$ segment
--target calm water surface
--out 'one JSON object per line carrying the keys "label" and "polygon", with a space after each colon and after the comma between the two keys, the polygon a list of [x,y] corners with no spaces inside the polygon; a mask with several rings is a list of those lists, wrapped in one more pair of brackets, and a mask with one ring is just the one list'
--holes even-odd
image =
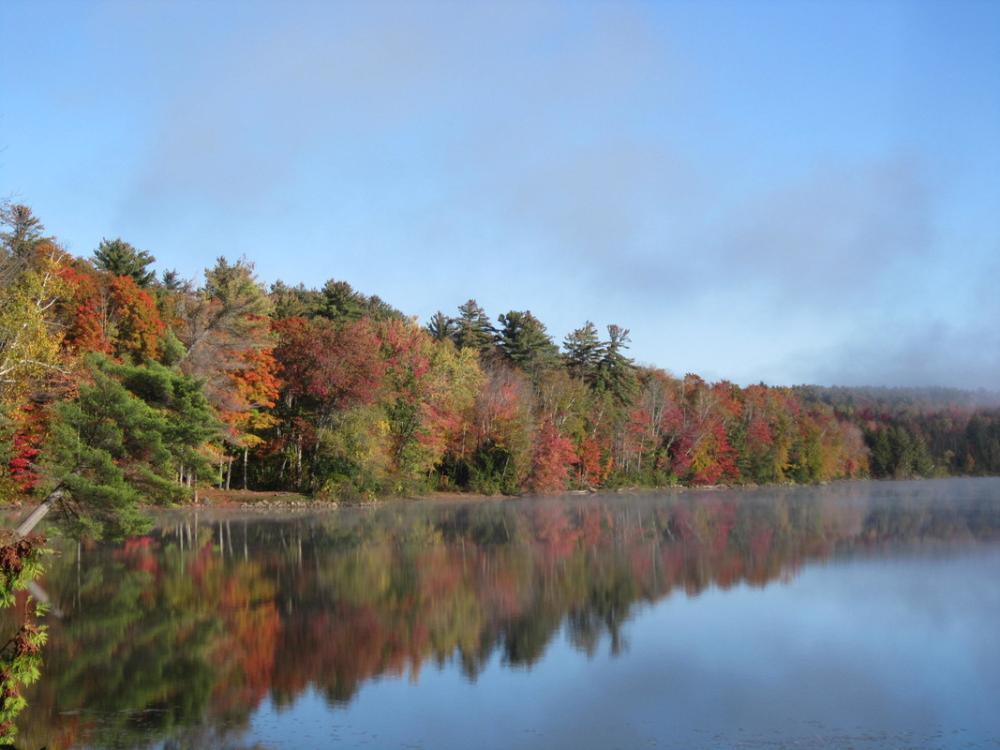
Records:
{"label": "calm water surface", "polygon": [[464,503],[404,503],[281,518],[231,514],[162,516],[156,532],[121,545],[84,548],[62,543],[42,585],[54,601],[44,675],[20,721],[22,747],[285,748],[357,747],[372,748],[1000,748],[1000,480],[948,480],[907,483],[846,483],[828,487]]}

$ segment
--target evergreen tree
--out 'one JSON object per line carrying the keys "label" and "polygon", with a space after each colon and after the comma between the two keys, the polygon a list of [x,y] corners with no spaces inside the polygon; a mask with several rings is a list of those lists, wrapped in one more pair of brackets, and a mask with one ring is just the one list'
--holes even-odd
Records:
{"label": "evergreen tree", "polygon": [[364,295],[354,290],[349,283],[332,279],[327,281],[322,290],[323,301],[322,314],[329,319],[336,321],[350,321],[359,319],[366,311],[366,301]]}
{"label": "evergreen tree", "polygon": [[53,487],[60,491],[60,507],[71,528],[80,535],[121,537],[139,532],[148,524],[138,508],[141,502],[169,503],[184,500],[190,492],[187,485],[209,474],[210,465],[202,452],[205,443],[217,433],[218,426],[198,383],[154,361],[141,366],[116,364],[103,355],[90,355],[87,360],[90,382],[82,386],[76,399],[56,405],[46,448],[44,469]]}
{"label": "evergreen tree", "polygon": [[459,348],[471,348],[485,354],[492,349],[496,331],[489,318],[483,310],[473,298],[458,307],[459,315],[455,322],[457,327],[453,334],[453,339]]}
{"label": "evergreen tree", "polygon": [[29,207],[21,204],[6,203],[0,206],[0,224],[8,227],[7,231],[0,232],[0,262],[8,262],[15,259],[28,259],[35,247],[43,238],[44,227]]}
{"label": "evergreen tree", "polygon": [[321,292],[322,298],[319,314],[336,322],[349,322],[367,316],[380,321],[403,318],[404,315],[377,296],[369,297],[357,291],[348,283],[330,279],[324,286]]}
{"label": "evergreen tree", "polygon": [[548,334],[544,325],[529,311],[511,311],[498,317],[500,327],[496,337],[498,348],[508,361],[530,373],[534,373],[546,367],[554,365],[558,360],[558,350]]}
{"label": "evergreen tree", "polygon": [[229,263],[225,257],[219,257],[214,267],[205,271],[205,294],[211,299],[219,302],[225,315],[233,320],[249,318],[264,318],[272,313],[272,305],[263,288],[256,278],[254,272],[254,264],[242,257],[234,263]]}
{"label": "evergreen tree", "polygon": [[103,239],[94,253],[93,258],[94,265],[99,269],[116,276],[130,276],[138,286],[143,288],[151,286],[156,279],[155,272],[146,268],[156,260],[149,252],[138,250],[130,244],[119,238],[112,240]]}
{"label": "evergreen tree", "polygon": [[171,269],[162,272],[160,285],[163,290],[172,293],[179,292],[185,289],[187,284],[180,276],[177,270]]}
{"label": "evergreen tree", "polygon": [[599,366],[606,352],[606,347],[599,339],[597,330],[593,322],[587,321],[584,326],[575,330],[566,336],[563,343],[564,355],[567,367],[571,375],[585,381],[592,386],[596,384],[598,378]]}
{"label": "evergreen tree", "polygon": [[324,297],[322,293],[316,290],[307,288],[301,283],[293,287],[289,286],[282,281],[278,281],[271,285],[269,296],[274,307],[274,317],[279,320],[295,317],[311,318],[320,314],[324,306]]}
{"label": "evergreen tree", "polygon": [[614,324],[607,326],[608,340],[603,345],[603,350],[597,369],[597,388],[612,395],[620,404],[630,403],[638,388],[634,364],[632,360],[624,355],[623,350],[627,349],[630,341],[629,330]]}
{"label": "evergreen tree", "polygon": [[458,330],[458,326],[455,320],[447,316],[442,312],[438,310],[431,318],[425,328],[433,340],[438,341],[443,341],[448,339],[452,339]]}
{"label": "evergreen tree", "polygon": [[870,459],[872,472],[875,477],[883,477],[892,476],[895,470],[895,460],[893,456],[893,448],[889,436],[889,431],[886,427],[867,433],[866,439],[870,452]]}

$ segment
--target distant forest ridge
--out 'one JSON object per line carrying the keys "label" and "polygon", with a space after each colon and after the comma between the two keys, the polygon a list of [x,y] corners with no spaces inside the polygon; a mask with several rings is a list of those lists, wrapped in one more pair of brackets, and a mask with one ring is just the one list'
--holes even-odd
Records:
{"label": "distant forest ridge", "polygon": [[794,389],[804,398],[842,408],[865,406],[879,404],[889,408],[943,409],[948,407],[971,408],[987,408],[1000,407],[1000,391],[980,388],[973,390],[939,386],[833,386],[801,385]]}
{"label": "distant forest ridge", "polygon": [[86,259],[67,254],[27,206],[7,204],[3,208],[0,248],[0,497],[57,498],[65,520],[83,534],[128,533],[143,526],[140,502],[186,503],[207,486],[299,492],[343,499],[364,499],[445,490],[514,494],[634,486],[805,483],[855,477],[902,477],[1000,473],[1000,417],[997,394],[941,388],[744,387],[637,364],[628,356],[629,330],[617,324],[601,330],[587,320],[558,343],[530,310],[510,310],[492,317],[473,299],[420,325],[383,300],[333,279],[318,288],[260,283],[249,260],[218,258],[198,282],[185,281],[175,272],[153,273],[154,256],[121,239],[103,240]]}

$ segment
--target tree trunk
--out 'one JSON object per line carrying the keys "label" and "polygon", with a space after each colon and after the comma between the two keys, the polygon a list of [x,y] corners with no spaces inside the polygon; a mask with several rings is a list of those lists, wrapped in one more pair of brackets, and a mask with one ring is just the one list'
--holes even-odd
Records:
{"label": "tree trunk", "polygon": [[243,491],[247,490],[248,486],[247,478],[248,462],[248,448],[244,446],[243,459]]}
{"label": "tree trunk", "polygon": [[15,533],[21,537],[28,535],[45,516],[56,502],[63,496],[63,492],[61,488],[56,488],[26,517],[16,529]]}
{"label": "tree trunk", "polygon": [[300,434],[297,439],[296,448],[296,486],[301,489],[302,471],[302,437]]}

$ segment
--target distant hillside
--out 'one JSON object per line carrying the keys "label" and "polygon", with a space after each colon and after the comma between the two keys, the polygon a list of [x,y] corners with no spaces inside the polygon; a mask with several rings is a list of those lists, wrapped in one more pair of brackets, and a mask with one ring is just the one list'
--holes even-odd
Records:
{"label": "distant hillside", "polygon": [[1000,408],[1000,391],[983,389],[971,390],[943,387],[907,387],[861,386],[856,387],[804,385],[792,389],[807,403],[821,403],[848,411],[860,408],[876,408],[896,410],[914,409],[920,411],[932,411],[955,407],[972,409],[989,408]]}

